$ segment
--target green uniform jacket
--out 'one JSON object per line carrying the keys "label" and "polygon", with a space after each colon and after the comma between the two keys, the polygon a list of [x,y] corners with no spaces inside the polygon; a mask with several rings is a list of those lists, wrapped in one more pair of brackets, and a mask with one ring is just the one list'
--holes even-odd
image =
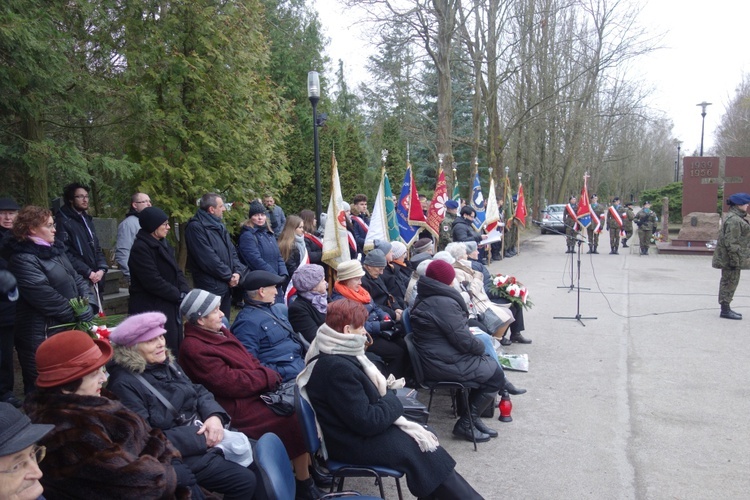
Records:
{"label": "green uniform jacket", "polygon": [[[639,226],[639,230],[648,231],[655,231],[657,227],[657,223],[658,219],[656,215],[653,211],[649,211],[641,210],[635,216],[634,222]],[[623,222],[625,225],[625,217],[623,217]],[[632,222],[631,225],[632,228]]]}
{"label": "green uniform jacket", "polygon": [[449,213],[447,211],[443,220],[440,224],[440,229],[438,245],[438,250],[444,250],[448,244],[452,242],[452,224],[458,215]]}
{"label": "green uniform jacket", "polygon": [[719,232],[717,243],[714,253],[712,263],[712,267],[719,269],[750,269],[750,224],[746,219],[747,212],[741,210],[735,206],[732,206]]}
{"label": "green uniform jacket", "polygon": [[633,232],[633,221],[635,217],[634,211],[630,207],[626,207],[626,211],[621,214],[623,221],[623,229],[627,232]]}

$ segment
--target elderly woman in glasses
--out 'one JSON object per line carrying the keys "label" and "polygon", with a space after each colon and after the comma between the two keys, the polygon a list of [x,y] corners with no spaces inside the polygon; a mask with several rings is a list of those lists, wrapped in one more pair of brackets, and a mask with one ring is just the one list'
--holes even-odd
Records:
{"label": "elderly woman in glasses", "polygon": [[60,333],[44,341],[37,351],[38,391],[26,397],[25,409],[32,421],[42,424],[53,424],[55,428],[38,442],[47,447],[47,459],[39,465],[44,474],[42,481],[47,498],[133,498],[150,499],[187,497],[189,488],[196,483],[192,473],[181,463],[180,456],[161,431],[152,429],[147,422],[115,400],[102,393],[102,386],[108,378],[103,366],[112,357],[112,348],[107,341],[93,340],[85,332],[71,330]]}

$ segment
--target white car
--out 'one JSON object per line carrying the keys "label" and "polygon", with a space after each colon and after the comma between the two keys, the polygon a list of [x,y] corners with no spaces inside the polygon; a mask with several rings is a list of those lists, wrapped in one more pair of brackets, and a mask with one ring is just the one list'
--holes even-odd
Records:
{"label": "white car", "polygon": [[566,204],[553,204],[547,206],[542,212],[542,220],[540,222],[541,234],[547,234],[547,232],[565,232],[565,227],[563,219]]}

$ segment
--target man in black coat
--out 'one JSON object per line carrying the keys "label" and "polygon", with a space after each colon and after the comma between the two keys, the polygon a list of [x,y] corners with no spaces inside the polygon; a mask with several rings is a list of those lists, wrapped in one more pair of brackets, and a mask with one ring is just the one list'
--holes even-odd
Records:
{"label": "man in black coat", "polygon": [[86,212],[89,208],[89,188],[78,183],[72,183],[65,186],[63,193],[64,204],[56,214],[56,240],[63,242],[68,257],[76,272],[91,284],[97,286],[100,294],[104,291],[104,277],[108,269],[108,265],[97,236],[92,217]]}
{"label": "man in black coat", "polygon": [[185,229],[185,236],[188,253],[187,267],[192,273],[195,288],[203,289],[222,298],[220,309],[229,318],[231,310],[231,288],[236,287],[245,268],[238,256],[236,249],[226,228],[222,221],[226,208],[221,197],[215,193],[207,193],[201,197],[196,215],[189,220]]}

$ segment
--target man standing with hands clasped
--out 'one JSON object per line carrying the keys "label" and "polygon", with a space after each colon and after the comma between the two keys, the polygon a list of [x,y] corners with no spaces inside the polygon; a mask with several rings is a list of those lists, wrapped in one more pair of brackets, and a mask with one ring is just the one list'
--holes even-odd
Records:
{"label": "man standing with hands clasped", "polygon": [[189,220],[185,232],[185,236],[188,253],[187,267],[192,273],[195,288],[205,290],[222,298],[220,308],[224,315],[229,317],[231,310],[231,288],[238,286],[241,275],[245,270],[245,266],[240,262],[236,249],[222,220],[226,207],[221,197],[215,193],[207,193],[201,197],[196,215]]}

